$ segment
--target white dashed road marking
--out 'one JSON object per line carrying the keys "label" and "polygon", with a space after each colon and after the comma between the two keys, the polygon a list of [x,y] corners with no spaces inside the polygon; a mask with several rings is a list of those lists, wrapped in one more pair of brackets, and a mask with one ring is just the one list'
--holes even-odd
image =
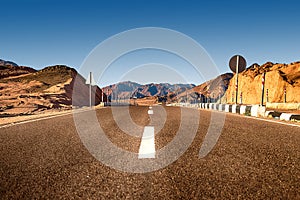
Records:
{"label": "white dashed road marking", "polygon": [[152,126],[145,126],[142,138],[140,147],[139,152],[138,158],[140,159],[145,158],[155,158],[155,150],[154,133],[154,127]]}
{"label": "white dashed road marking", "polygon": [[153,114],[153,110],[148,110],[148,114],[151,115]]}
{"label": "white dashed road marking", "polygon": [[[155,158],[155,144],[154,131],[154,127],[152,126],[145,126],[142,138],[140,147],[139,152],[138,158],[140,159],[147,158]],[[150,105],[148,112],[149,115],[153,115],[153,111],[151,106]]]}

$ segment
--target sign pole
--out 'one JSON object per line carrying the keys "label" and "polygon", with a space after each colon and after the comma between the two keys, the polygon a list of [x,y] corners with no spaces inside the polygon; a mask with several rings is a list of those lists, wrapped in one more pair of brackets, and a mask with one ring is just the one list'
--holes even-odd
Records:
{"label": "sign pole", "polygon": [[242,98],[242,91],[240,94],[240,104],[243,104],[242,101],[243,103]]}
{"label": "sign pole", "polygon": [[107,88],[106,97],[106,104],[108,107],[108,102],[109,90]]}
{"label": "sign pole", "polygon": [[113,95],[113,91],[112,89],[111,96],[111,104],[112,106],[114,96]]}
{"label": "sign pole", "polygon": [[202,94],[202,92],[200,92],[200,103],[203,103]]}
{"label": "sign pole", "polygon": [[91,103],[92,95],[92,86],[91,88],[92,84],[92,72],[90,72],[90,78],[89,83],[90,81],[89,88],[89,104],[91,108],[92,106],[92,101]]}
{"label": "sign pole", "polygon": [[265,71],[262,75],[262,91],[261,102],[261,106],[263,106],[264,102],[264,92],[265,78]]}
{"label": "sign pole", "polygon": [[238,68],[239,64],[239,56],[237,56],[236,71],[236,100],[235,101],[237,105],[238,102],[238,76],[239,66]]}
{"label": "sign pole", "polygon": [[286,85],[284,88],[284,103],[286,103]]}
{"label": "sign pole", "polygon": [[219,87],[219,104],[221,104],[221,89]]}
{"label": "sign pole", "polygon": [[176,99],[178,104],[178,88],[176,84],[175,86],[176,94]]}
{"label": "sign pole", "polygon": [[188,103],[188,98],[187,87],[186,89],[186,107]]}
{"label": "sign pole", "polygon": [[[235,104],[238,104],[238,78],[239,72],[243,72],[245,70],[246,66],[246,61],[244,57],[239,55],[235,55],[230,59],[229,64],[230,69],[236,74],[236,83],[235,87],[236,92],[235,97]],[[234,103],[234,92],[232,92],[232,103]]]}

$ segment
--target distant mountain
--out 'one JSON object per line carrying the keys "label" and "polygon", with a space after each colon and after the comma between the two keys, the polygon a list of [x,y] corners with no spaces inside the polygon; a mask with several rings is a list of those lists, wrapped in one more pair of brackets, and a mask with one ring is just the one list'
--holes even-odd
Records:
{"label": "distant mountain", "polygon": [[176,84],[162,83],[156,84],[158,83],[153,83],[142,85],[134,82],[126,81],[101,88],[107,94],[108,94],[109,99],[129,99],[134,97],[138,98],[155,97],[166,97],[173,96],[186,90],[192,88],[196,85],[190,84]]}
{"label": "distant mountain", "polygon": [[156,84],[152,83],[150,84],[143,85],[139,87],[134,91],[133,96],[138,98],[151,97],[149,96],[166,97],[173,96],[177,94],[192,88],[196,85],[190,84],[176,84],[162,83]]}
{"label": "distant mountain", "polygon": [[121,82],[111,85],[102,88],[102,89],[107,96],[108,94],[108,98],[111,99],[129,99],[132,97],[133,93],[137,88],[141,86],[141,84],[129,81],[124,81],[126,82]]}
{"label": "distant mountain", "polygon": [[[40,111],[57,108],[58,109],[68,109],[72,108],[72,104],[76,106],[85,106],[89,105],[89,87],[85,84],[85,80],[75,69],[62,65],[58,65],[54,66],[50,66],[38,71],[31,68],[27,68],[15,66],[3,66],[0,69],[0,74],[6,74],[0,78],[0,114],[4,115],[7,114],[29,114]],[[92,90],[95,95],[93,99],[93,104],[98,105],[102,98],[102,92],[99,87],[93,86]],[[76,87],[78,87],[80,91],[80,96],[74,100],[72,95],[75,81],[75,77],[78,82],[76,82]],[[106,96],[104,94],[104,100],[106,100]]]}

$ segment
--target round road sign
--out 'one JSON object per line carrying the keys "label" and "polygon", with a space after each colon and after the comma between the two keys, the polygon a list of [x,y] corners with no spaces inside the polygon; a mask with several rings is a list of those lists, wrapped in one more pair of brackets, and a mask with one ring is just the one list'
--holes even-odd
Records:
{"label": "round road sign", "polygon": [[245,58],[239,55],[236,55],[232,57],[229,62],[229,66],[231,70],[235,73],[236,73],[237,69],[236,71],[237,67],[237,57],[238,59],[238,73],[239,73],[245,70],[246,66],[246,62]]}

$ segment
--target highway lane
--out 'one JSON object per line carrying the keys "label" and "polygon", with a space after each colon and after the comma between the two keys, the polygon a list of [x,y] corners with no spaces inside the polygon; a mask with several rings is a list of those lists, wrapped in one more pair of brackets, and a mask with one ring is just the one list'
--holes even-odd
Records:
{"label": "highway lane", "polygon": [[[209,199],[248,198],[255,199],[278,198],[299,199],[300,167],[300,128],[231,115],[226,115],[225,123],[220,137],[215,147],[205,158],[199,159],[199,151],[208,129],[211,117],[211,111],[196,111],[200,116],[197,133],[191,145],[179,159],[165,168],[149,173],[134,173],[120,172],[101,163],[92,156],[82,143],[77,133],[72,114],[65,116],[17,125],[0,129],[0,199],[31,199],[35,198],[60,199],[80,198],[85,199],[180,199]],[[141,127],[151,124],[159,131],[155,133],[155,147],[157,151],[172,141],[180,127],[180,108],[172,107],[153,107],[154,112],[153,118],[168,116],[162,128],[147,114],[148,107],[135,107],[130,107],[130,115],[135,123]],[[110,108],[97,110],[96,115],[101,126],[110,140],[116,145],[121,148],[138,154],[141,139],[134,134],[142,134],[142,130],[137,127],[133,134],[125,134],[115,121],[128,117],[125,109],[121,107],[112,112]],[[187,135],[190,131],[186,126]],[[88,111],[82,114],[88,116]],[[195,112],[190,112],[191,118]]]}

